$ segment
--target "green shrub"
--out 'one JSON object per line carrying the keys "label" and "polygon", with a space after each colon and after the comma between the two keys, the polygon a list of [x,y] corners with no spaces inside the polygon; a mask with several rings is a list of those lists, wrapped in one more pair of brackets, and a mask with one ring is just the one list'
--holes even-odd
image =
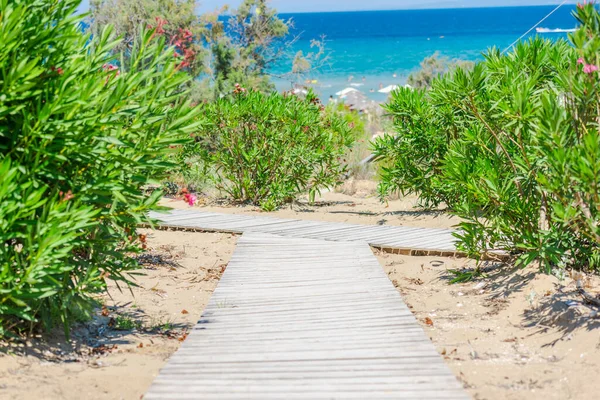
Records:
{"label": "green shrub", "polygon": [[171,51],[163,52],[165,42],[153,37],[153,33],[145,30],[130,50],[129,62],[119,65],[112,61],[111,50],[119,42],[111,39],[111,29],[106,29],[93,40],[81,33],[80,17],[73,15],[80,1],[0,0],[0,109],[0,296],[0,336],[44,321],[48,327],[58,318],[67,327],[71,319],[89,316],[93,296],[106,288],[106,278],[127,283],[136,263],[129,255],[140,248],[136,233],[137,224],[147,219],[145,213],[156,205],[160,192],[144,195],[143,189],[162,177],[171,165],[164,160],[171,147],[184,142],[196,125],[192,121],[196,111],[182,101],[184,94],[180,89],[186,82],[186,75],[179,72]]}
{"label": "green shrub", "polygon": [[237,93],[230,97],[205,105],[203,111],[207,121],[198,134],[196,145],[184,147],[183,156],[188,157],[192,154],[201,154],[207,167],[215,168],[215,185],[236,201],[251,202],[269,211],[294,198],[299,194],[308,191],[311,198],[321,189],[335,186],[345,171],[343,156],[354,139],[348,124],[335,113],[327,113],[314,94],[309,93],[305,100],[292,95],[282,95],[277,93],[265,94],[253,91],[247,92],[238,86]]}
{"label": "green shrub", "polygon": [[494,49],[471,71],[458,70],[433,81],[430,91],[397,91],[387,109],[394,115],[398,135],[377,140],[374,148],[383,164],[381,190],[382,196],[394,191],[420,194],[426,204],[446,203],[452,212],[464,219],[459,235],[459,247],[470,255],[479,257],[497,249],[507,249],[522,266],[537,260],[546,272],[570,267],[598,271],[600,267],[600,244],[598,188],[600,184],[600,147],[598,141],[599,94],[598,55],[600,48],[600,17],[593,4],[577,8],[577,17],[583,26],[570,37],[573,47],[564,41],[552,42],[536,38],[520,44],[510,53],[505,55]]}
{"label": "green shrub", "polygon": [[422,206],[435,207],[442,203],[451,204],[454,197],[451,185],[447,185],[441,175],[442,161],[448,149],[448,143],[457,136],[457,130],[453,126],[453,111],[451,105],[429,102],[429,93],[422,89],[401,88],[393,92],[390,103],[385,106],[387,112],[393,116],[396,134],[386,134],[373,142],[373,148],[376,159],[380,161],[380,175],[379,193],[382,198],[399,191],[403,196],[418,192]]}

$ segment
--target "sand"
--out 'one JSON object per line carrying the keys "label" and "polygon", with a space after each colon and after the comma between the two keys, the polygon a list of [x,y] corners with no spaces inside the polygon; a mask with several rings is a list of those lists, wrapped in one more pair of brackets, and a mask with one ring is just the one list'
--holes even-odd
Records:
{"label": "sand", "polygon": [[[473,267],[476,262],[466,259],[402,256],[375,251],[380,263],[440,353],[474,399],[595,399],[600,391],[600,381],[595,377],[600,365],[600,320],[594,310],[582,302],[570,277],[560,280],[552,276],[537,274],[534,268],[511,271],[490,266],[485,277],[474,282],[450,285],[450,269]],[[146,266],[144,276],[138,278],[139,287],[122,293],[112,287],[111,296],[100,299],[107,305],[106,316],[99,315],[93,322],[79,327],[74,334],[75,351],[69,350],[63,345],[64,339],[59,333],[30,341],[30,347],[4,347],[4,354],[0,353],[0,399],[140,399],[168,358],[185,338],[186,332],[201,314],[235,245],[235,237],[223,234],[162,231],[148,231],[149,261],[163,260],[181,265],[171,266],[164,262]],[[416,199],[409,198],[382,204],[372,195],[372,187],[356,183],[352,195],[341,193],[324,193],[315,207],[300,202],[268,215],[253,207],[219,206],[204,199],[204,204],[193,209],[210,211],[251,214],[365,224],[381,224],[432,227],[451,227],[459,221],[440,212],[425,213],[413,210]],[[120,332],[110,325],[110,319],[127,314],[144,328]],[[586,290],[594,295],[600,293],[600,277],[586,277]],[[191,209],[182,200],[164,199],[163,204],[178,208]]]}
{"label": "sand", "polygon": [[[140,399],[170,355],[176,350],[185,338],[187,330],[196,323],[208,301],[234,249],[236,240],[231,234],[197,233],[145,230],[148,236],[148,261],[165,260],[155,265],[149,264],[141,271],[145,274],[136,278],[137,287],[121,292],[112,284],[109,291],[110,295],[100,299],[106,306],[104,317],[100,309],[94,321],[76,328],[72,334],[73,348],[69,348],[60,329],[40,339],[29,340],[29,346],[10,346],[0,342],[0,399],[46,399],[93,400]],[[111,317],[113,321],[125,319],[141,326],[138,330],[118,330],[111,327]]]}
{"label": "sand", "polygon": [[[600,399],[600,381],[596,378],[600,365],[600,322],[593,309],[583,304],[572,279],[567,277],[562,281],[553,276],[538,274],[535,268],[513,271],[499,269],[490,271],[487,278],[470,283],[449,285],[448,280],[452,277],[448,270],[475,265],[472,260],[425,257],[412,257],[376,252],[378,259],[440,353],[474,399],[529,399]],[[589,276],[586,285],[590,293],[600,294],[600,278]]]}

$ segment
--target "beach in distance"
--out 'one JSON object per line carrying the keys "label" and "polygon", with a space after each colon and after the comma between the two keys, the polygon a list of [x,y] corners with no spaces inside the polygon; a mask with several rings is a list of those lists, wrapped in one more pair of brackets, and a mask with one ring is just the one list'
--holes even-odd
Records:
{"label": "beach in distance", "polygon": [[[281,14],[281,18],[294,20],[293,34],[299,37],[293,48],[306,53],[312,51],[310,41],[324,36],[329,60],[303,84],[313,87],[324,99],[347,87],[352,86],[362,91],[373,100],[384,101],[387,95],[377,91],[389,85],[404,85],[410,73],[418,69],[420,61],[436,52],[445,57],[474,61],[482,59],[482,53],[493,46],[503,50],[554,10],[555,6],[531,6],[525,7],[476,8],[345,12]],[[566,39],[568,31],[576,27],[576,22],[572,15],[575,5],[565,5],[555,12],[526,36],[538,35],[552,39]],[[287,60],[273,69],[275,75],[289,71],[291,60]],[[277,79],[278,90],[288,90],[291,82]]]}

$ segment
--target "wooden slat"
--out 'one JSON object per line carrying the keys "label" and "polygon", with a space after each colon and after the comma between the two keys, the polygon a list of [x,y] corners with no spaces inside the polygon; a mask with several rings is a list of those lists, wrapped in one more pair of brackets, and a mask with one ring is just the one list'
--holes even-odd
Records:
{"label": "wooden slat", "polygon": [[[466,393],[447,367],[382,269],[365,242],[335,242],[312,239],[285,237],[256,232],[245,232],[239,240],[232,259],[200,320],[181,347],[171,358],[154,382],[144,399],[446,399],[468,399]],[[321,225],[324,234],[330,228]]]}
{"label": "wooden slat", "polygon": [[151,213],[151,217],[160,220],[162,226],[187,229],[194,229],[234,233],[254,232],[269,233],[281,236],[290,236],[298,238],[319,239],[331,241],[365,242],[372,246],[381,248],[440,253],[456,253],[455,239],[452,230],[396,226],[375,226],[291,219],[281,219],[269,217],[215,213],[185,210],[173,210],[168,213]]}

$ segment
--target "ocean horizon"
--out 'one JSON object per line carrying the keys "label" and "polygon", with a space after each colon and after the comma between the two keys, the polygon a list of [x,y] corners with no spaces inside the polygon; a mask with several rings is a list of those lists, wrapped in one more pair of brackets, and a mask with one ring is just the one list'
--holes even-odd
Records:
{"label": "ocean horizon", "polygon": [[[419,69],[419,64],[423,59],[436,53],[448,58],[472,61],[482,60],[484,52],[493,47],[505,49],[552,11],[556,6],[522,6],[518,7],[494,7],[331,12],[279,14],[280,18],[293,20],[294,27],[290,33],[297,38],[292,51],[311,52],[310,41],[324,36],[329,61],[309,77],[312,83],[308,84],[325,99],[350,85],[362,91],[373,100],[382,101],[388,96],[377,92],[380,87],[405,84],[409,74]],[[525,40],[536,35],[552,39],[568,38],[566,31],[576,28],[577,23],[572,13],[576,6],[564,5],[539,25],[542,32],[534,30],[522,39]],[[273,75],[283,74],[291,69],[291,59],[273,68]],[[291,82],[283,79],[274,79],[279,90],[290,90]]]}

